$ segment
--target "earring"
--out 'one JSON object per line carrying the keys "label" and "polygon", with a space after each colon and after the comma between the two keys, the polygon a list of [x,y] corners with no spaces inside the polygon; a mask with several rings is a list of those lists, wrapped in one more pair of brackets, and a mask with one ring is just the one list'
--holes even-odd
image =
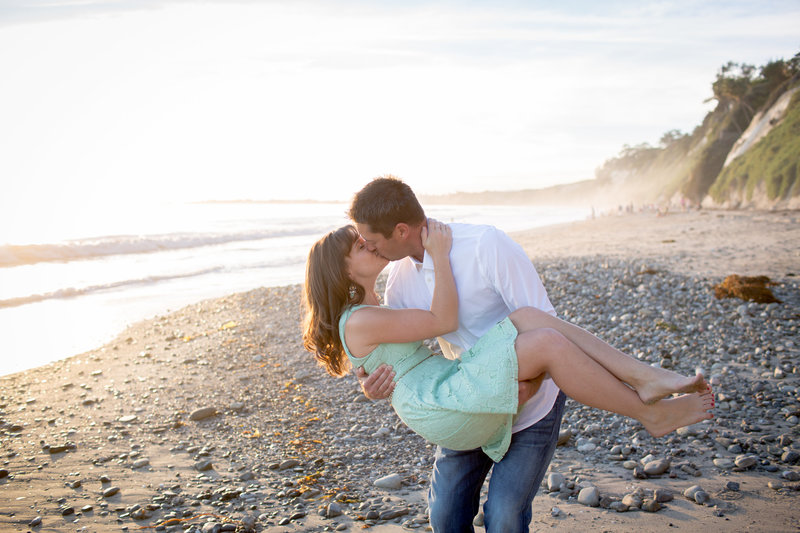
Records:
{"label": "earring", "polygon": [[350,299],[351,299],[355,298],[356,294],[356,287],[353,285],[352,284],[349,288],[349,295]]}

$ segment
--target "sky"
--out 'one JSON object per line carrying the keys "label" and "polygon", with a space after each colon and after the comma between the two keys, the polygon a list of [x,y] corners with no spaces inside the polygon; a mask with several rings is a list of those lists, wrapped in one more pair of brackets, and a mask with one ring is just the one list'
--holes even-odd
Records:
{"label": "sky", "polygon": [[771,60],[792,57],[800,48],[800,2],[667,0],[661,1],[532,1],[202,0],[0,0],[0,218],[51,212],[57,208],[89,213],[94,206],[162,200],[309,199],[346,201],[371,178],[388,173],[404,178],[419,194],[536,188],[594,178],[594,171],[626,144],[657,143],[663,133],[674,128],[689,133],[712,107],[710,86],[720,66],[730,60],[761,65]]}

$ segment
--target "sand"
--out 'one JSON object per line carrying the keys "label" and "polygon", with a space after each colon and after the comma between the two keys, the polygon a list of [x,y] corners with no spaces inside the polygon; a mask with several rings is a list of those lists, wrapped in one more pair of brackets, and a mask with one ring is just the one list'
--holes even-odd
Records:
{"label": "sand", "polygon": [[[0,379],[0,438],[4,473],[0,477],[0,531],[120,531],[154,527],[176,509],[192,509],[185,522],[167,528],[173,532],[210,519],[200,514],[218,514],[238,525],[249,514],[268,531],[325,531],[342,524],[343,530],[404,531],[400,523],[359,521],[357,516],[324,519],[318,513],[335,491],[354,500],[383,500],[382,508],[401,507],[408,512],[399,522],[424,515],[426,480],[432,447],[387,421],[392,415],[386,404],[364,402],[352,379],[331,380],[309,362],[300,345],[298,287],[257,290],[201,303],[133,326],[109,344],[90,352]],[[729,274],[766,275],[776,280],[793,280],[800,271],[800,213],[794,212],[701,211],[661,215],[650,213],[613,216],[512,234],[535,262],[558,258],[624,258],[692,275],[719,278]],[[717,502],[731,502],[725,513],[691,502],[679,494],[658,513],[633,512],[621,513],[558,500],[540,492],[535,501],[531,531],[629,531],[652,532],[691,528],[712,531],[799,531],[797,482],[777,491],[767,486],[776,477],[755,471],[722,471],[702,463],[698,480]],[[625,469],[589,464],[575,449],[559,449],[554,462],[559,469],[590,480],[608,494],[623,494],[640,484]],[[229,501],[243,502],[234,489],[249,487],[259,496],[255,508],[240,503],[235,507],[200,497],[206,492],[234,490]],[[405,478],[401,491],[375,489],[369,480],[397,471]],[[299,506],[286,492],[294,488],[304,492],[304,515],[281,525]],[[375,430],[388,427],[404,445],[376,444]],[[647,487],[668,486],[674,491],[692,481],[666,478],[647,480]],[[340,473],[318,480],[315,465],[337,466]],[[348,443],[356,452],[341,452],[337,439],[342,434],[361,436]],[[193,421],[192,415],[205,407],[216,413]],[[725,489],[731,480],[741,484],[738,492]],[[301,465],[285,466],[284,461],[300,457]],[[102,495],[111,486],[121,489],[115,495]],[[560,516],[551,516],[552,506],[561,508]],[[39,516],[41,524],[29,526]]]}

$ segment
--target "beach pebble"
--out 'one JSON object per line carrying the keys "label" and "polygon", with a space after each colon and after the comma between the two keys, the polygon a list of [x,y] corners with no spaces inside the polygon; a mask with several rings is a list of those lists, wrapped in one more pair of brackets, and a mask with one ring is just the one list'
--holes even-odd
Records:
{"label": "beach pebble", "polygon": [[107,498],[112,497],[120,492],[120,488],[115,486],[105,489],[102,493],[102,497]]}
{"label": "beach pebble", "polygon": [[670,467],[671,463],[669,459],[656,459],[658,460],[651,461],[644,465],[644,473],[650,476],[658,476],[664,474]]}
{"label": "beach pebble", "polygon": [[343,511],[342,506],[335,502],[330,502],[325,509],[325,518],[333,518],[342,515]]}
{"label": "beach pebble", "polygon": [[644,511],[653,513],[659,511],[663,506],[657,501],[649,498],[644,500],[640,508]]}
{"label": "beach pebble", "polygon": [[758,463],[758,458],[751,455],[740,455],[735,458],[735,466],[741,469],[747,469],[751,468]]}
{"label": "beach pebble", "polygon": [[694,497],[697,492],[703,490],[701,486],[699,485],[693,485],[684,490],[683,493],[684,496],[691,500],[694,500]]}
{"label": "beach pebble", "polygon": [[724,469],[729,469],[733,468],[735,464],[733,460],[728,458],[713,458],[713,464],[719,468]]}
{"label": "beach pebble", "polygon": [[194,410],[190,415],[190,420],[194,421],[198,421],[203,420],[216,415],[218,411],[213,407],[205,407]]}
{"label": "beach pebble", "polygon": [[41,516],[37,516],[28,523],[29,528],[30,527],[37,527],[41,525],[42,523],[42,518]]}
{"label": "beach pebble", "polygon": [[623,496],[622,503],[629,508],[639,508],[642,504],[642,500],[641,496],[637,493],[630,493]]}
{"label": "beach pebble", "polygon": [[672,491],[668,489],[659,487],[654,490],[653,495],[654,500],[660,503],[665,503],[674,500],[674,495]]}
{"label": "beach pebble", "polygon": [[278,470],[284,470],[297,467],[301,464],[299,460],[293,459],[289,459],[281,462],[277,465]]}
{"label": "beach pebble", "polygon": [[619,512],[626,512],[629,510],[629,506],[624,503],[621,501],[614,501],[609,504],[608,508],[614,511]]}
{"label": "beach pebble", "polygon": [[546,482],[548,491],[553,492],[560,491],[561,487],[565,483],[565,479],[562,474],[553,472],[553,473],[548,474]]}
{"label": "beach pebble", "polygon": [[577,499],[579,503],[586,506],[595,507],[599,506],[600,498],[599,492],[596,487],[590,486],[592,487],[586,487],[580,490]]}
{"label": "beach pebble", "polygon": [[774,490],[778,490],[782,489],[784,485],[781,481],[777,480],[771,480],[767,483],[768,487]]}
{"label": "beach pebble", "polygon": [[203,460],[196,463],[195,462],[194,468],[198,471],[202,472],[212,470],[213,468],[213,464],[211,460]]}
{"label": "beach pebble", "polygon": [[791,482],[800,481],[800,473],[795,471],[790,470],[786,470],[781,473],[781,477],[786,480]]}
{"label": "beach pebble", "polygon": [[374,481],[374,486],[385,489],[394,490],[400,489],[402,486],[402,478],[397,474],[391,474],[380,478]]}

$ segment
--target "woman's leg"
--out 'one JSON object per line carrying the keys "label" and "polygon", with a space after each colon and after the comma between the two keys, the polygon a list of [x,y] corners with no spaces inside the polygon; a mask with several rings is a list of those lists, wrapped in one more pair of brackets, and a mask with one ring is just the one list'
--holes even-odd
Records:
{"label": "woman's leg", "polygon": [[546,372],[566,394],[582,404],[613,412],[639,420],[654,437],[662,436],[678,428],[711,418],[710,411],[715,403],[709,389],[702,393],[686,394],[676,398],[666,399],[645,405],[634,390],[627,386],[570,340],[556,330],[549,328],[541,328],[520,333],[515,344],[519,365],[519,379],[524,380]]}
{"label": "woman's leg", "polygon": [[512,312],[510,318],[520,333],[542,328],[553,328],[578,346],[581,350],[615,376],[635,389],[643,402],[651,403],[676,393],[704,392],[709,387],[701,374],[689,377],[658,367],[653,367],[623,353],[582,328],[534,308],[526,307]]}

